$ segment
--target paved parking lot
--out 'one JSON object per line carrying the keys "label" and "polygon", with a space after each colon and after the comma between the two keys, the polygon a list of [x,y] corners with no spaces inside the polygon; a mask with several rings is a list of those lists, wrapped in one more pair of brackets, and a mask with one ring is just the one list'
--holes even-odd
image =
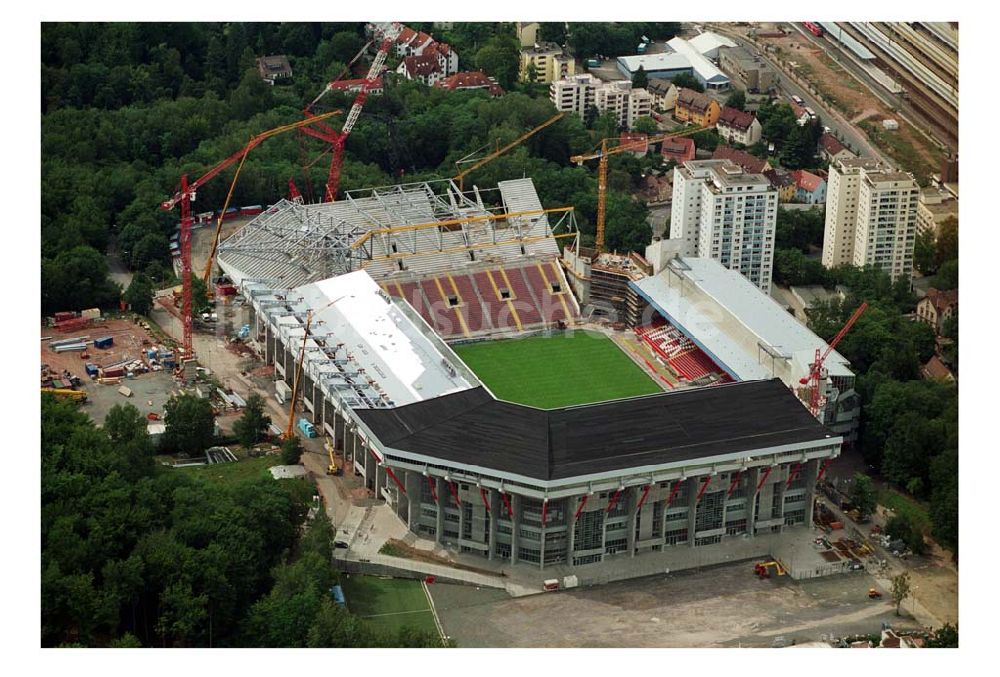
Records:
{"label": "paved parking lot", "polygon": [[103,385],[85,378],[83,384],[88,396],[89,401],[82,409],[96,422],[101,425],[112,407],[117,404],[132,404],[144,415],[150,412],[162,414],[164,406],[174,392],[178,390],[174,380],[169,373],[161,371],[144,374],[134,379],[127,379],[122,381],[133,393],[132,397],[127,398],[120,394],[116,385]]}
{"label": "paved parking lot", "polygon": [[503,591],[437,584],[430,587],[444,630],[461,647],[702,647],[771,646],[812,641],[858,633],[878,633],[884,621],[900,629],[917,625],[907,617],[896,617],[891,602],[869,600],[866,594],[874,579],[862,572],[796,582],[785,577],[758,581],[749,562],[604,585],[511,599]]}

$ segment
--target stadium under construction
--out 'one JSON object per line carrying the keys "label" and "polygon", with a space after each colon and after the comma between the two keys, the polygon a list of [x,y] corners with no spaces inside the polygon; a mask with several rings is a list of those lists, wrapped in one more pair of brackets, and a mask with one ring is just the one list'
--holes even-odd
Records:
{"label": "stadium under construction", "polygon": [[[716,554],[699,562],[722,561],[754,539],[811,525],[814,485],[852,434],[857,411],[848,363],[833,352],[822,384],[824,407],[819,419],[806,407],[800,381],[815,351],[827,345],[741,277],[712,261],[674,258],[654,265],[641,256],[610,258],[582,249],[571,208],[544,209],[529,178],[500,182],[495,190],[463,192],[450,180],[347,192],[343,201],[311,205],[280,201],[219,245],[218,264],[241,292],[251,329],[249,341],[275,369],[275,378],[291,383],[300,357],[303,412],[333,443],[376,497],[383,499],[410,530],[466,554],[542,568],[577,567],[625,556],[674,561],[671,554],[693,548]],[[500,399],[451,349],[457,343],[560,333],[598,327],[637,346],[631,356],[664,392],[557,409],[542,409]],[[565,382],[565,389],[587,388],[582,378]],[[600,323],[600,293],[610,294]],[[600,285],[595,270],[608,273]]]}

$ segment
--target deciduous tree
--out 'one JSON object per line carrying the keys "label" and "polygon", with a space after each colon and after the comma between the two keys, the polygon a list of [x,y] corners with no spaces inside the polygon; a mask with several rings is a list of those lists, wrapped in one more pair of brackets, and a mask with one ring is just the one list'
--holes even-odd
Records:
{"label": "deciduous tree", "polygon": [[859,512],[862,518],[868,517],[874,512],[876,505],[876,495],[874,486],[870,477],[860,472],[856,472],[854,476],[849,496],[851,502]]}
{"label": "deciduous tree", "polygon": [[899,616],[900,607],[903,601],[910,596],[911,591],[909,573],[903,572],[893,577],[891,589],[891,596],[896,608],[896,615]]}
{"label": "deciduous tree", "polygon": [[241,445],[248,448],[263,439],[271,423],[271,418],[266,414],[264,400],[258,393],[254,392],[248,396],[243,413],[233,426],[233,431]]}
{"label": "deciduous tree", "polygon": [[189,394],[182,394],[169,399],[165,406],[165,432],[163,442],[164,447],[170,450],[196,455],[203,453],[205,449],[211,445],[214,437],[214,417],[210,402],[206,399]]}

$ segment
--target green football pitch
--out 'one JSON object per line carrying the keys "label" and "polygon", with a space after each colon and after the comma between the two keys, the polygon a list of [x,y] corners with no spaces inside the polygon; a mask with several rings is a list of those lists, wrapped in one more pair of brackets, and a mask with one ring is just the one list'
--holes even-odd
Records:
{"label": "green football pitch", "polygon": [[409,626],[433,633],[437,633],[434,617],[420,581],[359,575],[342,578],[341,584],[344,592],[347,609],[355,615],[385,631],[396,632],[404,626]]}
{"label": "green football pitch", "polygon": [[453,346],[454,350],[498,398],[545,409],[549,409],[662,392],[661,388],[649,377],[610,339],[603,334],[579,331],[498,341],[487,341]]}

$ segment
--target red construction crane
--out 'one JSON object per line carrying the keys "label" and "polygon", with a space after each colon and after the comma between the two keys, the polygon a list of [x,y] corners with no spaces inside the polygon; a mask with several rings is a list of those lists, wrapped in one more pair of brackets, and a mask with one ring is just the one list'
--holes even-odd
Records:
{"label": "red construction crane", "polygon": [[[342,128],[339,132],[327,125],[321,124],[315,125],[320,129],[303,128],[303,132],[331,144],[332,157],[323,201],[330,202],[335,201],[339,187],[341,169],[345,143],[362,110],[370,89],[383,69],[389,50],[402,28],[401,23],[393,22],[385,30],[378,50],[359,90]],[[336,81],[331,81],[324,89],[306,108],[304,113],[308,119],[312,117],[311,108],[327,93],[332,90]]]}
{"label": "red construction crane", "polygon": [[[191,278],[191,228],[193,221],[191,214],[191,202],[195,201],[198,189],[223,171],[238,161],[242,162],[250,151],[266,139],[287,130],[301,128],[338,114],[341,111],[333,111],[312,118],[269,130],[251,138],[245,146],[217,164],[196,180],[189,184],[186,174],[181,176],[179,190],[169,199],[161,203],[161,209],[170,210],[180,202],[181,208],[180,237],[183,297],[182,304],[183,344],[184,359],[193,358]],[[206,269],[206,284],[218,241],[223,216],[221,212],[212,249]],[[235,177],[226,201],[227,207],[235,182]]]}
{"label": "red construction crane", "polygon": [[807,386],[809,390],[810,401],[809,408],[813,415],[818,417],[822,408],[825,404],[825,398],[821,397],[820,390],[820,383],[825,377],[823,366],[827,358],[868,307],[867,302],[863,302],[855,311],[838,333],[830,342],[825,352],[822,352],[820,348],[816,349],[814,362],[810,366],[810,372],[807,377],[800,379],[800,383]]}

